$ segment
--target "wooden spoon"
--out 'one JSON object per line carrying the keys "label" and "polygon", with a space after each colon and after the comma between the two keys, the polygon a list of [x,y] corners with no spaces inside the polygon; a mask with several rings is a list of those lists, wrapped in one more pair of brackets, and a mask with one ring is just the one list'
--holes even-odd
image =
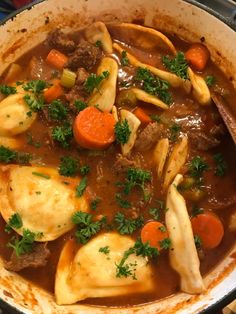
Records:
{"label": "wooden spoon", "polygon": [[211,95],[211,97],[216,106],[217,107],[220,114],[234,142],[236,145],[236,118],[234,114],[231,111],[226,101],[223,96],[216,92],[212,92]]}

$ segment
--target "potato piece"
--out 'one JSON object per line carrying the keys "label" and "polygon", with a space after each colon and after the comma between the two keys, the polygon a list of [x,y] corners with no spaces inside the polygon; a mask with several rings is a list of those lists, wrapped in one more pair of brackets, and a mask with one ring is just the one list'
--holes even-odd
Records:
{"label": "potato piece", "polygon": [[118,107],[114,106],[112,108],[112,114],[116,122],[118,122],[119,118],[118,120],[118,115],[117,108]]}
{"label": "potato piece", "polygon": [[176,187],[182,182],[183,176],[178,173],[168,190],[166,207],[168,208],[165,217],[166,226],[172,243],[172,248],[169,252],[171,266],[179,273],[181,281],[181,290],[188,293],[194,294],[204,292],[204,287],[203,280],[199,268],[200,264],[196,248],[195,246],[193,233],[184,198],[181,196]]}
{"label": "potato piece", "polygon": [[97,41],[100,41],[102,45],[102,49],[107,53],[112,53],[112,41],[109,33],[106,26],[103,22],[102,22],[99,21],[94,23],[85,29],[85,36],[88,41],[93,44],[96,44]]}
{"label": "potato piece", "polygon": [[2,145],[11,149],[16,150],[14,149],[19,149],[21,145],[21,144],[20,140],[18,140],[14,138],[2,136],[0,136],[0,145]]}
{"label": "potato piece", "polygon": [[151,95],[140,89],[136,88],[132,88],[131,91],[132,92],[134,93],[137,99],[147,103],[149,103],[158,107],[162,109],[169,109],[169,106],[155,96]]}
{"label": "potato piece", "polygon": [[108,57],[104,57],[106,58],[103,58],[97,70],[97,75],[101,75],[104,71],[108,71],[109,72],[109,76],[101,82],[100,87],[99,85],[99,90],[94,90],[94,91],[89,100],[88,103],[89,106],[98,106],[99,109],[106,112],[110,112],[115,102],[116,92],[116,86],[118,71],[118,67],[117,62],[113,59]]}
{"label": "potato piece", "polygon": [[236,209],[231,215],[229,221],[229,230],[232,232],[236,232]]}
{"label": "potato piece", "polygon": [[200,76],[194,73],[190,67],[188,67],[188,73],[193,89],[193,94],[197,101],[202,105],[209,105],[211,101],[211,97],[209,89],[204,79]]}
{"label": "potato piece", "polygon": [[168,154],[169,146],[169,142],[168,138],[164,138],[160,140],[159,141],[156,145],[155,149],[154,150],[154,160],[156,164],[156,166],[158,178],[161,178],[166,160]]}
{"label": "potato piece", "polygon": [[129,111],[124,109],[120,111],[121,118],[121,122],[122,121],[126,119],[128,123],[129,127],[129,128],[131,132],[128,142],[123,145],[121,145],[122,154],[126,156],[126,155],[130,154],[129,153],[132,149],[135,143],[135,139],[136,141],[138,127],[139,127],[141,123],[139,119],[132,113]]}
{"label": "potato piece", "polygon": [[4,82],[9,84],[10,83],[14,82],[17,76],[19,76],[20,73],[24,71],[23,70],[22,68],[19,64],[15,63],[12,63],[9,68],[7,73],[4,79]]}
{"label": "potato piece", "polygon": [[[141,62],[135,57],[129,53],[127,51],[127,57],[129,60],[130,64],[131,64],[136,67],[140,67],[145,68],[149,70],[155,75],[162,79],[168,81],[171,86],[176,87],[183,87],[186,91],[190,91],[190,87],[191,85],[189,81],[188,80],[184,80],[176,75],[172,73],[165,71],[159,69],[147,64],[145,64]],[[119,52],[120,54],[124,50],[119,44],[115,43],[113,43],[113,48]]]}
{"label": "potato piece", "polygon": [[163,187],[164,190],[166,190],[173,179],[179,172],[185,163],[187,159],[188,153],[188,141],[187,137],[183,137],[180,142],[175,145],[171,154],[168,160],[165,172]]}
{"label": "potato piece", "polygon": [[0,136],[11,136],[19,134],[24,132],[29,129],[37,117],[37,113],[31,112],[30,116],[26,114],[30,111],[28,105],[24,102],[24,93],[19,93],[8,96],[0,102]]}

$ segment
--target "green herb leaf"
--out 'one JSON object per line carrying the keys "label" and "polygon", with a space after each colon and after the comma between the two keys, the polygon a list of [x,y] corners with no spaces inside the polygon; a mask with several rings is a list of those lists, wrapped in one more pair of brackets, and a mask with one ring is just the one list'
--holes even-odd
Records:
{"label": "green herb leaf", "polygon": [[0,162],[9,163],[15,161],[17,157],[17,153],[15,151],[11,150],[6,147],[5,148],[2,144],[0,147]]}
{"label": "green herb leaf", "polygon": [[17,91],[16,87],[4,85],[0,85],[0,93],[6,96],[8,96],[12,94],[16,94],[17,92]]}
{"label": "green herb leaf", "polygon": [[158,123],[162,122],[161,121],[161,119],[158,115],[154,114],[151,114],[150,117],[152,120],[153,121],[157,122]]}
{"label": "green herb leaf", "polygon": [[208,168],[208,164],[199,156],[195,156],[191,161],[189,165],[189,170],[191,178],[192,177],[198,178],[197,179],[201,177],[204,171],[206,171]]}
{"label": "green herb leaf", "polygon": [[127,52],[126,51],[122,51],[121,56],[121,65],[124,66],[128,66],[130,62],[129,61],[129,60],[127,56]]}
{"label": "green herb leaf", "polygon": [[198,215],[203,213],[205,211],[203,209],[195,205],[192,207],[192,210],[191,217],[194,217]]}
{"label": "green herb leaf", "polygon": [[37,172],[32,172],[33,175],[43,178],[48,180],[48,179],[52,178],[48,175],[43,173]]}
{"label": "green herb leaf", "polygon": [[90,206],[91,210],[93,210],[93,211],[97,210],[97,207],[99,203],[101,200],[100,198],[95,198],[95,199],[91,201]]}
{"label": "green herb leaf", "polygon": [[96,47],[101,48],[102,46],[102,42],[99,40],[97,40],[95,44]]}
{"label": "green herb leaf", "polygon": [[157,248],[153,247],[150,246],[149,242],[143,243],[139,237],[134,246],[134,251],[137,256],[139,256],[151,258],[157,257],[159,254],[159,252]]}
{"label": "green herb leaf", "polygon": [[137,71],[135,78],[136,81],[140,81],[142,84],[142,88],[148,93],[152,95],[156,96],[165,103],[169,105],[171,104],[172,100],[171,93],[170,95],[169,88],[170,86],[168,82],[159,78],[158,77],[153,75],[148,69],[139,67]]}
{"label": "green herb leaf", "polygon": [[52,136],[53,140],[57,141],[63,148],[68,148],[70,144],[69,143],[71,139],[73,136],[72,126],[68,123],[66,123],[62,126],[57,126],[53,128],[52,132]]}
{"label": "green herb leaf", "polygon": [[197,249],[200,249],[202,245],[202,241],[200,237],[201,236],[195,235],[194,236],[194,241]]}
{"label": "green herb leaf", "polygon": [[20,238],[13,237],[11,241],[12,242],[9,242],[7,246],[12,248],[14,249],[17,256],[23,255],[23,254],[31,252],[33,248],[33,244],[37,235],[29,230],[27,229],[23,229],[23,236]]}
{"label": "green herb leaf", "polygon": [[171,246],[171,242],[170,238],[166,238],[161,241],[159,241],[160,245],[161,248],[164,249],[169,249]]}
{"label": "green herb leaf", "polygon": [[76,191],[76,195],[77,197],[81,197],[83,194],[87,186],[87,177],[83,177],[80,182],[78,186],[77,184]]}
{"label": "green herb leaf", "polygon": [[139,228],[143,226],[144,220],[142,216],[139,217],[135,219],[126,218],[124,214],[120,212],[117,212],[114,218],[114,220],[117,226],[117,230],[118,230],[120,234],[124,235],[125,234],[131,234]]}
{"label": "green herb leaf", "polygon": [[151,208],[150,210],[149,208],[149,213],[155,220],[159,220],[160,218],[160,208]]}
{"label": "green herb leaf", "polygon": [[128,142],[131,132],[127,119],[126,119],[122,121],[118,121],[115,126],[115,131],[116,141],[121,144],[126,144]]}
{"label": "green herb leaf", "polygon": [[46,81],[40,80],[33,80],[28,82],[22,86],[25,91],[29,91],[35,93],[33,94],[38,94],[42,92],[43,90],[49,86],[49,85]]}
{"label": "green herb leaf", "polygon": [[116,193],[115,198],[118,205],[122,208],[127,208],[125,209],[131,208],[131,203],[127,200],[122,198],[120,193]]}
{"label": "green herb leaf", "polygon": [[210,75],[206,77],[205,80],[206,84],[210,87],[212,87],[216,82],[216,78],[213,76]]}
{"label": "green herb leaf", "polygon": [[68,111],[68,110],[61,100],[58,99],[53,101],[52,102],[48,107],[48,115],[51,120],[61,121],[65,119],[67,117]]}
{"label": "green herb leaf", "polygon": [[81,175],[84,176],[88,174],[90,170],[90,169],[89,165],[84,165],[82,166],[81,166],[79,170]]}
{"label": "green herb leaf", "polygon": [[26,94],[24,97],[24,99],[25,103],[29,106],[30,110],[34,112],[38,112],[38,111],[42,110],[42,109],[44,105],[44,101],[42,97],[43,96],[39,96],[37,97],[33,95]]}
{"label": "green herb leaf", "polygon": [[218,153],[214,155],[213,158],[216,164],[215,175],[219,177],[223,177],[225,174],[228,168],[228,166],[222,154],[220,153]]}
{"label": "green herb leaf", "polygon": [[92,73],[89,76],[86,80],[84,84],[85,90],[90,94],[92,93],[94,89],[98,89],[96,90],[99,91],[99,86],[102,81],[108,77],[110,73],[107,71],[105,71],[101,73],[103,74],[97,76],[96,74]]}
{"label": "green herb leaf", "polygon": [[106,247],[101,247],[99,248],[99,252],[104,253],[106,255],[108,255],[110,253],[110,249],[109,246],[104,246]]}
{"label": "green herb leaf", "polygon": [[170,134],[171,132],[169,139],[173,142],[175,142],[177,139],[181,130],[181,126],[176,123],[174,123],[170,128]]}
{"label": "green herb leaf", "polygon": [[69,156],[65,156],[65,157],[60,158],[61,162],[59,166],[59,174],[63,176],[70,177],[72,177],[76,175],[78,171],[78,164],[77,160]]}
{"label": "green herb leaf", "polygon": [[165,66],[170,72],[174,73],[178,76],[185,80],[188,79],[188,75],[187,71],[188,67],[188,63],[183,52],[177,52],[176,56],[172,59],[171,60],[169,56],[164,56],[162,60]]}
{"label": "green herb leaf", "polygon": [[38,141],[34,141],[33,137],[31,133],[27,133],[26,136],[27,137],[26,140],[27,144],[36,147],[34,148],[39,148],[41,147],[41,143]]}
{"label": "green herb leaf", "polygon": [[74,105],[78,113],[88,107],[88,105],[84,102],[80,100],[75,100],[74,103]]}
{"label": "green herb leaf", "polygon": [[20,229],[23,225],[22,220],[19,214],[17,213],[16,213],[12,215],[9,220],[7,225],[5,226],[5,230],[7,233],[11,232],[12,228],[15,229]]}

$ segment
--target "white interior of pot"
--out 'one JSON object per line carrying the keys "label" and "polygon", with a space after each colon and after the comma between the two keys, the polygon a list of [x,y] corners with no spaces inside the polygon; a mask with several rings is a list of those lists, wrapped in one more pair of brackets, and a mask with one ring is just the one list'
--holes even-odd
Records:
{"label": "white interior of pot", "polygon": [[[8,65],[31,48],[44,40],[49,29],[59,26],[78,29],[83,27],[95,20],[102,20],[106,22],[121,21],[130,21],[134,19],[144,19],[145,24],[168,32],[172,32],[189,41],[199,41],[203,35],[210,50],[213,59],[233,81],[236,87],[236,33],[214,17],[196,7],[179,0],[165,1],[167,0],[145,0],[121,0],[117,2],[110,0],[59,0],[47,0],[37,5],[30,10],[26,10],[0,28],[0,74],[4,71]],[[202,296],[193,296],[182,293],[158,302],[127,309],[103,308],[77,305],[69,306],[57,306],[52,296],[24,280],[16,274],[7,272],[0,262],[0,297],[7,302],[26,313],[72,313],[117,313],[121,314],[136,313],[156,313],[160,312],[169,313],[179,312],[184,313],[195,313],[220,299],[235,288],[236,276],[235,259],[230,258],[230,252],[228,256],[205,280],[206,285],[210,289]]]}

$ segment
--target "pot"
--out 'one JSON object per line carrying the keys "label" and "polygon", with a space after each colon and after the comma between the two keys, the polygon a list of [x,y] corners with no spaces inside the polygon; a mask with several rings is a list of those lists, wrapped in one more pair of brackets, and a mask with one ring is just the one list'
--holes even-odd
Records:
{"label": "pot", "polygon": [[[186,40],[196,42],[204,39],[211,53],[212,59],[221,68],[236,87],[236,32],[219,19],[219,14],[213,15],[194,5],[195,1],[174,0],[170,1],[162,0],[128,0],[121,0],[117,2],[110,0],[47,0],[43,1],[37,1],[35,5],[27,7],[16,15],[5,21],[0,28],[0,74],[14,61],[27,51],[41,42],[45,39],[48,31],[58,26],[70,29],[83,27],[96,20],[101,20],[105,22],[120,21],[140,21],[149,26],[168,32],[174,33]],[[1,306],[13,312],[53,314],[73,313],[94,314],[125,314],[180,313],[184,314],[214,312],[217,307],[222,307],[236,297],[236,259],[232,257],[236,255],[236,245],[218,266],[204,279],[207,289],[204,295],[196,296],[180,293],[160,301],[128,308],[109,308],[83,305],[61,306],[56,305],[53,296],[23,279],[19,275],[6,271],[3,267],[3,263],[0,259],[0,290]],[[219,5],[221,1],[213,1]]]}

